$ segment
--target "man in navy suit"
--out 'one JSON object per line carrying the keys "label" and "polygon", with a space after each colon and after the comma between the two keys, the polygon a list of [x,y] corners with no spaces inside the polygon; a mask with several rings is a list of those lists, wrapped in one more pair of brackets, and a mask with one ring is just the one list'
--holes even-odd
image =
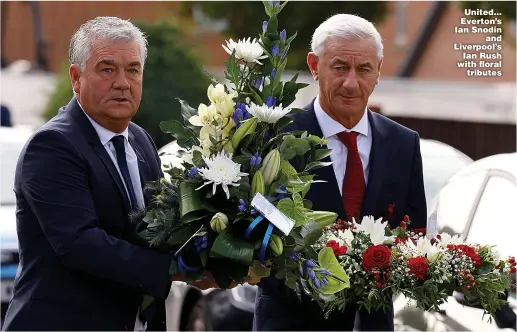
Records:
{"label": "man in navy suit", "polygon": [[15,190],[17,201],[17,229],[20,247],[20,265],[12,297],[3,326],[4,330],[128,330],[148,328],[165,328],[163,306],[155,308],[160,321],[154,321],[141,310],[142,295],[148,294],[163,302],[169,293],[171,280],[169,270],[173,259],[172,255],[152,250],[143,242],[141,246],[133,244],[134,226],[128,221],[131,211],[142,209],[150,198],[143,194],[142,185],[162,177],[160,161],[152,139],[145,130],[130,121],[139,108],[142,92],[143,70],[147,52],[146,41],[142,32],[130,22],[112,17],[99,17],[82,25],[72,38],[70,45],[70,76],[75,97],[54,118],[37,130],[22,152],[16,169]]}
{"label": "man in navy suit", "polygon": [[[380,35],[373,24],[357,16],[341,14],[332,17],[320,25],[314,33],[312,41],[312,50],[307,57],[308,65],[314,78],[319,82],[319,94],[306,108],[305,112],[295,114],[288,130],[304,130],[311,134],[326,138],[332,153],[326,161],[332,161],[333,165],[315,171],[317,179],[327,181],[312,186],[306,197],[313,202],[313,209],[335,211],[342,220],[371,215],[377,218],[388,218],[391,227],[397,227],[406,215],[410,216],[412,229],[425,232],[427,211],[424,189],[419,134],[367,109],[368,100],[379,80],[383,57],[383,48]],[[359,330],[394,330],[393,306],[385,313],[381,311],[367,312],[354,306],[343,312],[334,311],[328,319],[324,319],[322,309],[314,302],[298,299],[292,290],[287,289],[284,283],[273,278],[268,278],[260,282],[255,308],[254,331],[280,330],[353,330],[356,314],[359,319]]]}

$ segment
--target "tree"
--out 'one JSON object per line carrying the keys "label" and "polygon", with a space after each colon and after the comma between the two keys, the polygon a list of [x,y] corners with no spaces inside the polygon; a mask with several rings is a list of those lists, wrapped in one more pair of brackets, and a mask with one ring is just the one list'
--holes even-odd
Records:
{"label": "tree", "polygon": [[[188,101],[192,106],[207,102],[207,89],[210,83],[210,78],[203,70],[200,61],[194,53],[196,47],[187,42],[185,37],[178,28],[166,22],[149,23],[145,22],[136,23],[148,37],[148,55],[145,65],[144,71],[142,100],[138,112],[132,120],[150,133],[158,148],[174,140],[173,136],[163,133],[159,127],[160,121],[181,119],[181,106],[176,97]],[[55,90],[44,112],[44,116],[47,120],[55,115],[60,107],[68,103],[73,94],[68,73],[68,64],[60,72]]]}
{"label": "tree", "polygon": [[[309,50],[313,32],[326,18],[338,13],[346,13],[355,14],[376,23],[380,23],[387,13],[388,2],[382,1],[369,1],[365,2],[349,1],[342,2],[320,1],[309,2],[301,1],[286,5],[278,17],[279,23],[279,30],[286,29],[288,37],[292,35],[297,31],[298,33],[291,45],[288,68],[297,70],[306,69],[306,56]],[[228,19],[228,29],[224,31],[228,38],[243,38],[254,37],[262,25],[265,17],[256,14],[263,11],[263,3],[259,1],[234,2],[230,1],[185,1],[182,10],[190,11],[194,8],[199,8],[207,16],[214,19]]]}

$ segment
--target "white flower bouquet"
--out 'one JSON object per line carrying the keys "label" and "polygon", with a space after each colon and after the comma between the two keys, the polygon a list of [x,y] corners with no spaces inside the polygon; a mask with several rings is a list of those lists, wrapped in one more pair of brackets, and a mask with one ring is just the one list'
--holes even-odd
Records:
{"label": "white flower bouquet", "polygon": [[[226,86],[216,81],[207,88],[208,103],[199,105],[197,109],[190,107],[186,101],[181,100],[183,122],[169,121],[161,123],[161,129],[175,137],[179,146],[186,151],[182,156],[182,167],[167,168],[168,178],[148,185],[146,189],[155,199],[144,211],[135,212],[132,219],[137,225],[137,233],[154,247],[174,253],[177,259],[171,268],[171,273],[181,273],[188,283],[198,280],[208,271],[221,288],[226,288],[233,282],[256,282],[269,274],[269,267],[274,266],[281,272],[289,256],[313,244],[321,235],[324,227],[336,221],[337,213],[311,210],[311,202],[303,198],[315,180],[311,171],[330,164],[320,161],[330,154],[324,139],[302,132],[287,131],[291,119],[289,115],[303,110],[288,107],[295,99],[297,91],[307,85],[296,82],[297,74],[289,81],[282,81],[289,45],[296,35],[288,37],[285,30],[278,32],[277,16],[286,3],[263,2],[269,20],[264,22],[262,32],[256,39],[230,40],[223,47],[229,55],[225,73],[231,85]],[[294,159],[303,167],[299,173],[290,162]]]}

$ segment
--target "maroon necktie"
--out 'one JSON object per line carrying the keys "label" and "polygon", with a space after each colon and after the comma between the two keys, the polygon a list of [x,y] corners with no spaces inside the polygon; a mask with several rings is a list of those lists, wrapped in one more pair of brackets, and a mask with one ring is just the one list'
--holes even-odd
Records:
{"label": "maroon necktie", "polygon": [[342,193],[343,206],[350,219],[354,217],[358,220],[364,198],[365,186],[363,167],[360,157],[357,145],[357,137],[359,133],[355,132],[342,132],[337,134],[342,143],[345,145],[348,151],[345,175],[343,180]]}

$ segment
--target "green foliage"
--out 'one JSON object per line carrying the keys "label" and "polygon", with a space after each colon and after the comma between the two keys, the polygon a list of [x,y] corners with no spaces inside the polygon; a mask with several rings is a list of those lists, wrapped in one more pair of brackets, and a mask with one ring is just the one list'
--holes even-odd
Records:
{"label": "green foliage", "polygon": [[[187,42],[186,38],[178,28],[165,21],[153,23],[145,22],[136,23],[148,37],[148,56],[144,67],[143,94],[138,112],[132,120],[149,132],[158,147],[162,146],[173,140],[169,133],[160,130],[160,123],[165,120],[181,120],[182,105],[178,102],[177,98],[187,99],[195,105],[207,102],[206,89],[210,83],[210,79],[203,70],[200,62],[193,52],[195,46]],[[73,95],[68,72],[69,65],[65,64],[58,76],[58,84],[45,109],[43,116],[47,120],[56,115],[59,108],[67,104]],[[188,132],[185,128],[184,134],[188,137]]]}
{"label": "green foliage", "polygon": [[[378,24],[386,15],[388,2],[382,1],[369,1],[365,2],[359,1],[332,2],[328,1],[292,2],[283,8],[278,17],[289,36],[298,31],[297,37],[291,42],[289,61],[285,68],[299,70],[306,69],[306,55],[310,48],[312,34],[319,24],[332,15],[340,13],[348,13],[358,15]],[[263,10],[263,5],[261,1],[249,1],[236,3],[229,1],[188,1],[182,3],[184,11],[198,7],[208,16],[215,19],[225,19],[229,21],[228,28],[225,32],[229,38],[244,38],[256,36],[258,27],[262,25],[263,17],[257,14]]]}

